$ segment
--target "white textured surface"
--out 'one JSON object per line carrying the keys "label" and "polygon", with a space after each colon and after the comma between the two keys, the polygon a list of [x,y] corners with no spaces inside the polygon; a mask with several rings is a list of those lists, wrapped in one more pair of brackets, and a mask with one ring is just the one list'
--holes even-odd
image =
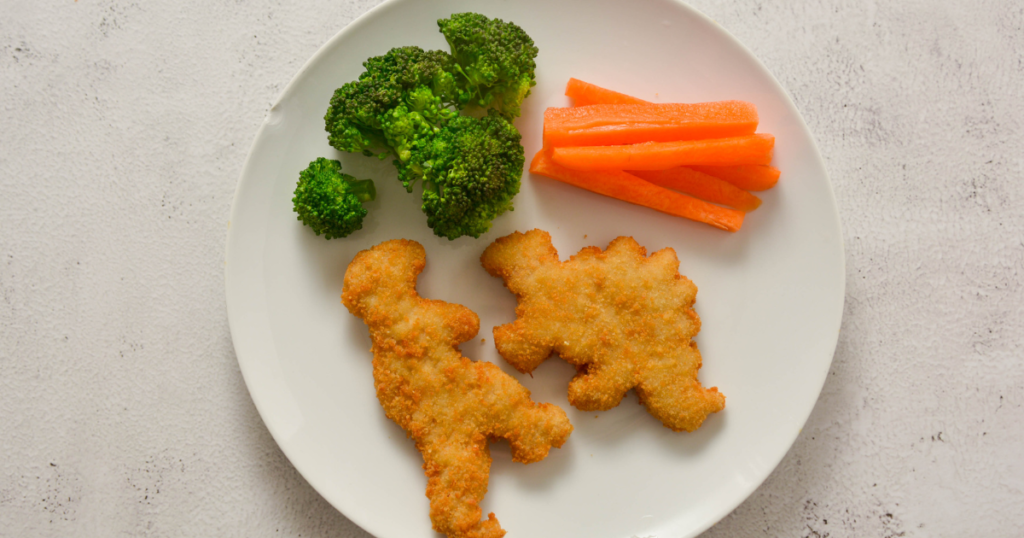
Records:
{"label": "white textured surface", "polygon": [[[255,411],[238,371],[226,323],[222,261],[227,214],[246,151],[270,104],[307,58],[333,33],[376,2],[309,0],[303,8],[281,0],[223,2],[29,1],[0,0],[0,287],[0,536],[367,536],[321,499],[283,458]],[[744,41],[790,91],[815,135],[832,176],[844,226],[848,274],[846,315],[830,378],[802,436],[776,471],[749,500],[705,536],[1020,536],[1024,529],[1024,176],[1024,9],[1015,2],[723,2],[704,0],[692,3]]]}

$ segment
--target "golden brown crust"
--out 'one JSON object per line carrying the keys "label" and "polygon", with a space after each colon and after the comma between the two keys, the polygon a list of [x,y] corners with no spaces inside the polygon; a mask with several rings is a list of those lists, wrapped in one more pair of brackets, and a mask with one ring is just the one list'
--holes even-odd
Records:
{"label": "golden brown crust", "polygon": [[358,254],[346,270],[342,300],[346,307],[368,325],[372,343],[374,381],[377,395],[386,415],[408,433],[424,457],[424,469],[428,478],[427,495],[431,503],[430,516],[435,530],[454,538],[498,538],[505,534],[492,513],[483,521],[480,504],[487,489],[491,459],[488,446],[488,438],[508,438],[514,460],[525,463],[540,461],[552,447],[560,447],[573,429],[563,411],[554,405],[533,403],[527,389],[492,363],[470,361],[455,346],[474,337],[479,330],[479,320],[475,313],[460,305],[421,298],[415,288],[417,278],[425,265],[424,247],[413,241],[393,239]]}
{"label": "golden brown crust", "polygon": [[691,431],[699,427],[708,415],[724,409],[725,398],[715,387],[704,389],[696,378],[703,359],[692,338],[700,331],[700,319],[692,308],[698,288],[678,271],[679,263],[674,250],[669,247],[646,257],[646,250],[630,237],[618,237],[603,251],[595,246],[585,248],[565,262],[561,262],[547,232],[534,230],[500,238],[487,248],[480,259],[487,272],[500,278],[517,297],[516,321],[494,328],[495,343],[500,354],[519,371],[529,373],[554,352],[579,370],[569,385],[569,403],[585,411],[608,410],[618,405],[628,390],[634,388],[648,411],[670,429]]}

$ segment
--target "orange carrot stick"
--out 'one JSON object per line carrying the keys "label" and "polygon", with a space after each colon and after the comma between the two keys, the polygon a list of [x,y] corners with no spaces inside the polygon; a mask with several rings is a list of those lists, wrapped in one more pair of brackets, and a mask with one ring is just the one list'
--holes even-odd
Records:
{"label": "orange carrot stick", "polygon": [[631,203],[654,209],[671,215],[678,216],[705,223],[724,230],[735,232],[741,228],[745,213],[732,209],[718,206],[660,187],[621,170],[610,170],[585,172],[566,168],[553,161],[546,150],[541,149],[531,162],[530,171],[583,189]]}
{"label": "orange carrot stick", "polygon": [[614,91],[605,89],[590,83],[584,82],[574,78],[570,78],[565,91],[565,95],[573,99],[575,106],[581,106],[600,103],[607,104],[619,103],[620,104],[638,104],[647,103],[647,101]]}
{"label": "orange carrot stick", "polygon": [[777,182],[780,176],[780,171],[772,166],[760,165],[739,165],[735,166],[690,166],[695,170],[719,178],[747,191],[762,191],[772,188]]}
{"label": "orange carrot stick", "polygon": [[679,167],[667,170],[655,171],[636,170],[627,172],[656,185],[666,188],[676,190],[703,200],[732,207],[741,211],[748,212],[755,210],[761,205],[761,199],[721,179],[684,167]]}
{"label": "orange carrot stick", "polygon": [[742,101],[721,101],[705,103],[693,103],[593,105],[577,107],[549,108],[545,111],[544,126],[544,141],[553,146],[582,146],[599,145],[604,146],[640,143],[654,141],[663,142],[709,138],[723,138],[754,134],[758,124],[758,115],[755,105]]}
{"label": "orange carrot stick", "polygon": [[768,134],[756,134],[739,137],[671,142],[651,142],[639,144],[612,146],[557,147],[551,149],[553,160],[560,165],[577,170],[661,170],[682,166],[698,165],[727,166],[746,164],[767,164],[771,161],[774,137]]}

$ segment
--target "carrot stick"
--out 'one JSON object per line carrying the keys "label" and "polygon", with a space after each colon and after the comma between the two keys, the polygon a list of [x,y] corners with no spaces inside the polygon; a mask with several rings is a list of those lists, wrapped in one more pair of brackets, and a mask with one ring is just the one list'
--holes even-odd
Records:
{"label": "carrot stick", "polygon": [[565,91],[565,95],[573,99],[576,106],[581,106],[600,103],[607,104],[619,103],[622,104],[638,104],[647,103],[647,101],[614,91],[605,89],[590,83],[584,82],[574,78],[570,78]]}
{"label": "carrot stick", "polygon": [[654,209],[671,215],[678,216],[705,223],[730,232],[738,231],[742,225],[744,212],[718,206],[660,187],[621,170],[609,170],[585,172],[566,168],[553,161],[546,150],[541,149],[531,162],[530,171],[583,189],[631,203]]}
{"label": "carrot stick", "polygon": [[695,170],[719,178],[747,191],[762,191],[772,188],[778,182],[780,171],[772,166],[758,165],[738,165],[736,166],[690,166]]}
{"label": "carrot stick", "polygon": [[600,104],[571,107],[551,107],[545,110],[545,122],[550,122],[576,129],[637,122],[659,124],[679,124],[697,121],[711,123],[752,124],[756,129],[758,118],[756,106],[748,102],[736,100],[726,100],[700,103],[654,103],[632,104]]}
{"label": "carrot stick", "polygon": [[667,170],[655,171],[636,170],[627,172],[658,186],[679,191],[706,201],[732,207],[741,211],[748,212],[755,210],[761,205],[761,199],[721,179],[684,167],[679,167]]}
{"label": "carrot stick", "polygon": [[754,134],[740,137],[672,142],[651,142],[639,144],[612,146],[557,147],[551,149],[553,160],[560,165],[577,170],[661,170],[682,166],[698,165],[727,166],[746,164],[767,164],[771,161],[774,137],[768,134]]}
{"label": "carrot stick", "polygon": [[758,124],[758,115],[755,105],[742,101],[721,101],[705,103],[629,104],[581,106],[577,107],[549,108],[545,111],[544,126],[544,141],[550,145],[557,146],[623,145],[654,141],[663,142],[709,138],[723,138],[754,134]]}

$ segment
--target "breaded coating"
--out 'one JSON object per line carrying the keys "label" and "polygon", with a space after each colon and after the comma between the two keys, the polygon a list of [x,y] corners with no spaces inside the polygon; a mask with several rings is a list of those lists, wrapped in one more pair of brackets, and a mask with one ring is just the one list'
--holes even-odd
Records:
{"label": "breaded coating", "polygon": [[708,414],[723,410],[726,398],[715,387],[704,389],[696,378],[703,359],[693,338],[700,331],[700,319],[692,308],[698,288],[678,271],[679,263],[674,250],[667,247],[646,258],[646,250],[630,237],[618,237],[603,251],[596,247],[586,247],[566,262],[561,262],[547,232],[535,230],[499,238],[482,253],[481,262],[490,275],[500,277],[517,298],[516,321],[493,328],[495,343],[500,354],[519,371],[529,373],[554,352],[579,370],[568,386],[568,400],[573,406],[586,411],[608,410],[618,405],[629,389],[634,388],[648,411],[673,431],[692,431],[700,426]]}
{"label": "breaded coating", "polygon": [[425,251],[418,242],[394,239],[357,254],[345,273],[342,301],[350,312],[366,322],[372,341],[374,384],[385,414],[405,430],[424,457],[432,528],[453,538],[498,538],[505,534],[492,512],[483,522],[480,504],[487,489],[491,461],[488,438],[506,438],[510,443],[513,460],[529,464],[543,459],[552,447],[561,447],[573,429],[564,411],[553,404],[533,403],[527,389],[492,363],[472,361],[459,352],[457,345],[474,337],[479,329],[479,317],[465,306],[421,298],[415,289],[417,278],[425,266]]}

